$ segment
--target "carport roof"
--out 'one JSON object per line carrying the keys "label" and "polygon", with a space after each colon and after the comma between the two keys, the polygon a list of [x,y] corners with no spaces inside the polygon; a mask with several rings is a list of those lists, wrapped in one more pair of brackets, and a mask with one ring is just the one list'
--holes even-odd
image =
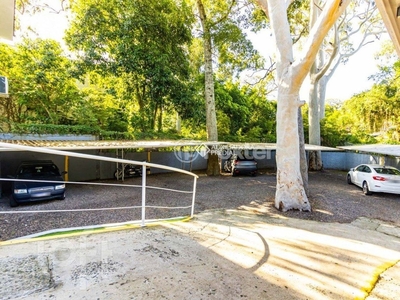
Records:
{"label": "carport roof", "polygon": [[338,149],[355,151],[368,153],[375,154],[387,155],[391,156],[400,157],[400,145],[394,145],[376,144],[372,144],[370,145],[363,145],[347,146],[343,146],[337,147]]}
{"label": "carport roof", "polygon": [[[17,145],[40,147],[61,150],[89,150],[112,149],[139,149],[156,150],[162,148],[168,148],[183,147],[187,146],[196,148],[199,147],[206,146],[210,147],[215,146],[219,147],[224,146],[236,149],[247,149],[276,150],[276,143],[238,143],[218,142],[214,142],[191,140],[169,140],[137,141],[98,140],[94,141],[71,141],[61,140],[57,141],[37,140],[0,140],[2,142]],[[305,145],[306,151],[342,151],[335,148],[311,145]],[[1,147],[0,151],[17,151],[14,149]]]}

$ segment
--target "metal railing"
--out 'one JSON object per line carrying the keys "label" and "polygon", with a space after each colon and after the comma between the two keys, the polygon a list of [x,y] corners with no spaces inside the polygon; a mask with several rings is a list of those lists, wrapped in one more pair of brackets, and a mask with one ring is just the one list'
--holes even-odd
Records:
{"label": "metal railing", "polygon": [[[197,181],[198,175],[188,171],[168,166],[150,163],[142,161],[138,161],[100,156],[52,149],[47,148],[26,146],[0,142],[0,148],[5,148],[18,150],[36,152],[71,157],[76,157],[86,159],[106,161],[125,164],[133,164],[142,166],[142,181],[141,185],[133,185],[86,182],[80,182],[64,181],[64,183],[73,184],[91,185],[114,186],[132,187],[141,188],[141,206],[136,206],[112,208],[81,209],[63,210],[47,210],[37,211],[33,210],[25,211],[2,211],[0,214],[13,214],[53,212],[89,211],[108,210],[118,209],[141,208],[141,226],[146,226],[146,207],[163,208],[159,206],[146,206],[146,189],[152,189],[165,190],[180,193],[192,194],[192,202],[190,206],[182,207],[175,207],[178,208],[191,208],[190,217],[192,218],[194,214],[194,210],[196,191]],[[193,189],[188,191],[151,186],[147,186],[147,174],[146,169],[149,167],[157,168],[188,175],[193,177]],[[34,182],[35,180],[0,178],[0,181],[25,181]],[[47,182],[42,180],[39,182]],[[54,182],[52,181],[46,181],[48,182]]]}

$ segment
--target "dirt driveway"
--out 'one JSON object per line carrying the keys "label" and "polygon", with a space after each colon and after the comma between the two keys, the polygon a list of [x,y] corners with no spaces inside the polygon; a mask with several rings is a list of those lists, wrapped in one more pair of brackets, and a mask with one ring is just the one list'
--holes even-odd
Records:
{"label": "dirt driveway", "polygon": [[[189,222],[163,223],[159,226],[151,226],[128,230],[104,229],[102,233],[64,236],[57,239],[46,237],[26,243],[17,241],[4,242],[0,248],[0,282],[0,299],[60,300],[69,299],[259,299],[374,299],[397,300],[400,293],[400,227],[399,221],[400,201],[397,195],[382,195],[364,196],[358,187],[347,185],[344,172],[326,171],[310,174],[310,200],[313,207],[313,212],[279,212],[273,206],[275,187],[275,174],[266,172],[256,177],[238,177],[222,176],[214,178],[201,175],[198,182],[195,218]],[[115,222],[136,218],[135,211],[46,213],[33,213],[40,209],[124,206],[140,200],[140,191],[129,188],[70,186],[68,198],[64,201],[55,201],[10,209],[5,201],[1,201],[1,209],[12,211],[32,210],[32,213],[0,215],[1,232],[6,239],[49,229]],[[149,184],[170,187],[190,188],[192,182],[184,177],[170,174],[166,175],[149,176]],[[155,192],[149,194],[149,203],[174,205],[188,200],[184,197]],[[152,214],[168,216],[170,211],[160,210]]]}
{"label": "dirt driveway", "polygon": [[[384,221],[400,226],[400,199],[399,195],[382,194],[364,195],[359,187],[346,184],[346,172],[328,170],[323,172],[314,172],[309,174],[309,197],[313,211],[309,212],[290,211],[285,213],[276,210],[273,204],[274,200],[276,180],[275,173],[271,171],[262,171],[257,177],[243,176],[233,177],[226,175],[215,177],[208,177],[203,174],[199,174],[196,198],[195,213],[218,209],[243,209],[259,212],[266,215],[329,222],[349,223],[360,217],[365,217]],[[115,210],[109,211],[46,213],[34,213],[35,210],[76,209],[95,208],[124,207],[141,204],[141,193],[140,188],[130,188],[129,185],[142,183],[140,178],[133,178],[125,181],[127,188],[121,187],[74,185],[68,185],[67,198],[63,201],[53,201],[27,205],[22,205],[16,208],[9,208],[7,196],[0,199],[0,211],[32,211],[32,213],[0,214],[0,240],[6,240],[53,229],[123,222],[140,219],[140,209]],[[147,195],[148,205],[171,206],[191,205],[191,195],[185,195],[156,190],[149,190]],[[160,174],[148,176],[148,184],[154,186],[191,190],[193,183],[192,178],[178,174]],[[147,219],[173,217],[191,214],[189,210],[149,209],[145,212]]]}

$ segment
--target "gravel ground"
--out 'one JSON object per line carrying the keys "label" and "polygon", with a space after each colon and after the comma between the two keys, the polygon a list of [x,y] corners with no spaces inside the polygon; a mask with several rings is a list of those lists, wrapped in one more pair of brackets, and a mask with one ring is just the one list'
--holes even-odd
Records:
{"label": "gravel ground", "polygon": [[[346,172],[327,170],[320,172],[309,173],[309,198],[313,211],[309,212],[290,211],[283,213],[274,208],[274,198],[276,181],[275,172],[262,170],[257,177],[242,176],[234,177],[227,175],[216,177],[208,177],[200,172],[197,185],[195,213],[213,209],[245,209],[268,215],[327,222],[349,223],[360,217],[367,217],[391,223],[400,227],[400,200],[398,195],[384,194],[363,195],[360,188],[346,183]],[[131,185],[141,185],[141,178],[133,178],[126,181],[120,186],[78,185],[69,184],[67,188],[67,198],[63,201],[50,201],[20,206],[16,208],[10,208],[8,202],[8,196],[4,194],[0,201],[0,240],[7,240],[52,229],[122,222],[141,219],[141,189]],[[147,206],[163,206],[159,208],[146,208],[146,219],[165,218],[182,216],[190,214],[190,208],[171,209],[171,207],[187,207],[191,205],[192,195],[154,189],[147,189]],[[158,174],[148,176],[147,181],[150,186],[191,191],[193,184],[192,177],[179,174]],[[111,208],[122,208],[113,210],[91,211],[59,212],[46,213],[33,211],[98,208]],[[115,181],[102,181],[106,183],[119,183]],[[15,212],[11,214],[1,212]],[[125,208],[135,206],[137,208]]]}

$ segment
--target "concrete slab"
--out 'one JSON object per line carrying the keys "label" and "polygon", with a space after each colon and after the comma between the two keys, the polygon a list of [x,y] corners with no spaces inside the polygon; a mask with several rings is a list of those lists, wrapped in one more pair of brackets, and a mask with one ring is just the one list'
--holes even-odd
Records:
{"label": "concrete slab", "polygon": [[[32,299],[233,299],[363,299],[369,295],[373,299],[398,299],[383,287],[377,294],[373,289],[378,279],[386,274],[389,279],[385,285],[400,281],[397,263],[400,259],[400,239],[372,228],[361,228],[351,224],[323,223],[293,219],[275,218],[238,210],[207,211],[188,222],[164,223],[158,226],[87,235],[65,237],[57,239],[44,238],[28,243],[13,242],[1,243],[0,256],[2,262],[20,261],[30,257],[42,257],[47,263],[49,276],[44,276],[40,289],[27,291],[24,277],[31,278],[29,272],[21,272],[20,278],[8,283],[7,295],[3,290],[2,300],[15,295]],[[42,288],[49,282],[53,283],[47,286],[47,291]],[[395,291],[396,285],[390,288]]]}
{"label": "concrete slab", "polygon": [[365,300],[370,300],[393,299],[399,299],[400,291],[400,263],[397,264],[383,272],[379,275],[379,279],[371,294]]}
{"label": "concrete slab", "polygon": [[382,233],[392,236],[400,238],[400,228],[389,223],[383,222],[379,220],[375,220],[363,217],[361,217],[350,223],[353,225],[364,229],[375,230]]}
{"label": "concrete slab", "polygon": [[[51,267],[49,264],[48,256],[42,255],[30,255],[16,258],[14,257],[0,259],[0,271],[1,269],[0,278],[0,299],[13,299],[27,295],[37,291],[50,289],[54,287],[54,284],[51,272]],[[15,289],[16,285],[20,288]]]}

